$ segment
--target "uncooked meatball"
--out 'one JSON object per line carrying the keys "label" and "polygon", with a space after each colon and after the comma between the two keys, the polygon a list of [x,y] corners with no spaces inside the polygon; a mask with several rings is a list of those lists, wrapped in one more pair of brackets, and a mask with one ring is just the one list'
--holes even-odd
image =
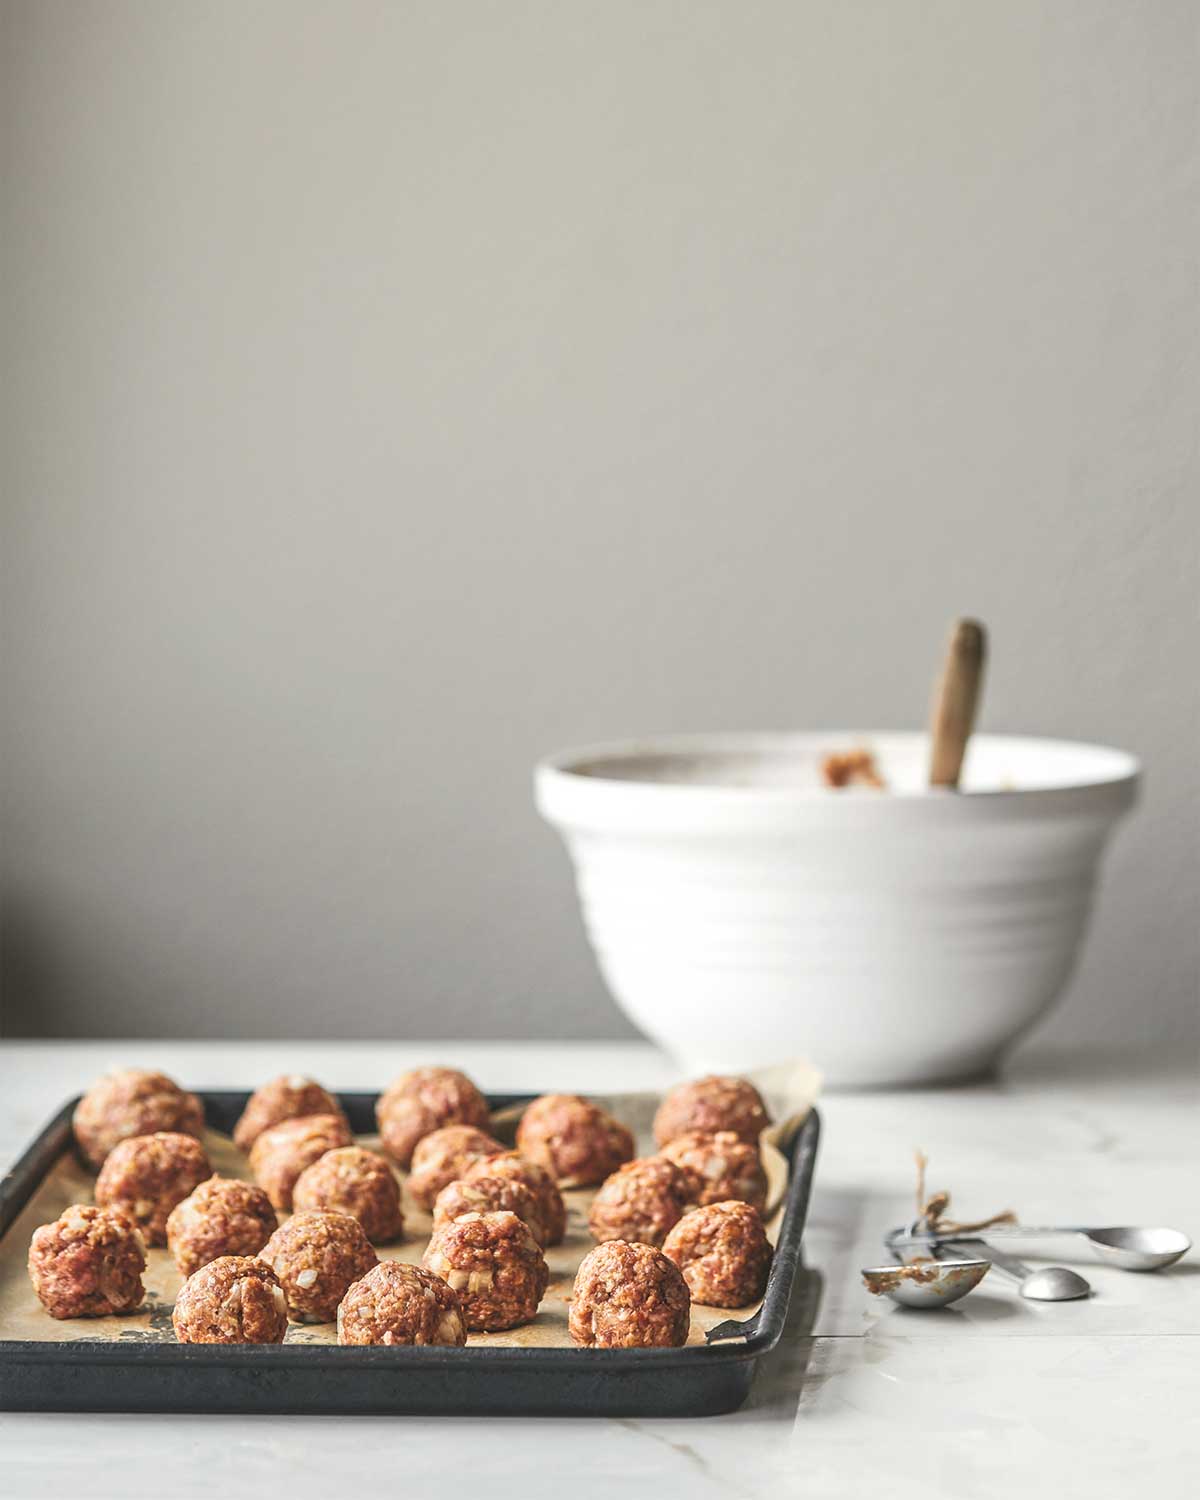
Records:
{"label": "uncooked meatball", "polygon": [[693,1299],[704,1305],[740,1309],[763,1295],[773,1253],[759,1213],[743,1201],[725,1201],[687,1212],[667,1237],[663,1252],[680,1268]]}
{"label": "uncooked meatball", "polygon": [[118,1144],[107,1157],[95,1184],[96,1204],[120,1210],[140,1228],[151,1246],[167,1245],[166,1224],[171,1211],[203,1181],[212,1175],[212,1167],[202,1147],[194,1137],[174,1132],[159,1132],[149,1135],[133,1137]]}
{"label": "uncooked meatball", "polygon": [[184,1091],[166,1075],[158,1072],[128,1069],[103,1077],[90,1087],[76,1107],[73,1119],[75,1137],[81,1154],[92,1167],[99,1168],[110,1151],[123,1139],[162,1131],[179,1133],[201,1138],[204,1130],[204,1110],[196,1095]]}
{"label": "uncooked meatball", "polygon": [[687,1202],[702,1206],[732,1199],[743,1201],[760,1210],[766,1205],[768,1185],[757,1147],[746,1142],[730,1132],[707,1133],[696,1131],[676,1137],[663,1148],[662,1155],[676,1164],[684,1173],[687,1180]]}
{"label": "uncooked meatball", "polygon": [[487,1101],[472,1081],[459,1071],[443,1067],[424,1067],[407,1072],[396,1079],[380,1097],[376,1106],[376,1116],[384,1150],[404,1167],[409,1167],[416,1144],[426,1136],[447,1125],[460,1124],[486,1129],[491,1123]]}
{"label": "uncooked meatball", "polygon": [[267,1129],[288,1119],[328,1114],[345,1116],[336,1098],[317,1082],[303,1075],[284,1075],[262,1086],[252,1094],[234,1129],[233,1140],[243,1152],[249,1152],[257,1138]]}
{"label": "uncooked meatball", "polygon": [[347,1214],[358,1220],[369,1240],[381,1244],[401,1237],[403,1224],[399,1185],[387,1160],[379,1154],[356,1146],[350,1146],[328,1151],[299,1175],[293,1190],[293,1206],[297,1211],[326,1210]]}
{"label": "uncooked meatball", "polygon": [[680,1270],[655,1246],[616,1240],[600,1244],[583,1259],[576,1276],[570,1305],[569,1330],[574,1342],[596,1348],[679,1347],[687,1343],[690,1321],[690,1294]]}
{"label": "uncooked meatball", "polygon": [[566,1205],[556,1183],[544,1167],[522,1156],[518,1152],[512,1151],[483,1158],[473,1163],[464,1174],[464,1180],[471,1182],[482,1176],[490,1178],[501,1177],[522,1183],[534,1193],[545,1235],[544,1244],[548,1246],[559,1245],[565,1237],[567,1218]]}
{"label": "uncooked meatball", "polygon": [[589,1212],[589,1228],[596,1241],[622,1240],[661,1246],[668,1232],[682,1216],[688,1200],[686,1176],[671,1162],[659,1156],[626,1163],[607,1179],[593,1198]]}
{"label": "uncooked meatball", "polygon": [[349,1287],[379,1262],[357,1219],[344,1214],[328,1212],[301,1212],[295,1214],[270,1237],[259,1258],[274,1271],[284,1290],[290,1312],[300,1321],[316,1323],[333,1321],[338,1306]]}
{"label": "uncooked meatball", "polygon": [[182,1277],[189,1277],[206,1264],[219,1258],[252,1256],[262,1249],[277,1226],[276,1214],[263,1188],[237,1180],[213,1176],[201,1183],[171,1211],[166,1224],[167,1243]]}
{"label": "uncooked meatball", "polygon": [[145,1242],[141,1232],[121,1211],[89,1205],[72,1205],[55,1222],[40,1226],[33,1234],[28,1257],[28,1273],[35,1292],[50,1316],[57,1319],[106,1316],[130,1312],[141,1304],[145,1295],[141,1277],[146,1265]]}
{"label": "uncooked meatball", "polygon": [[412,1170],[407,1182],[408,1192],[421,1207],[430,1211],[439,1191],[450,1182],[463,1176],[472,1163],[481,1158],[503,1151],[502,1144],[476,1127],[465,1125],[451,1125],[435,1131],[421,1139],[412,1155]]}
{"label": "uncooked meatball", "polygon": [[351,1286],[337,1309],[338,1345],[464,1346],[467,1336],[459,1296],[444,1280],[425,1269],[392,1261],[382,1262]]}
{"label": "uncooked meatball", "polygon": [[345,1119],[339,1114],[321,1114],[287,1120],[266,1130],[259,1136],[250,1152],[250,1166],[256,1180],[266,1190],[273,1205],[281,1212],[291,1210],[295,1182],[304,1170],[328,1151],[352,1145],[353,1138]]}
{"label": "uncooked meatball", "polygon": [[660,1147],[686,1132],[699,1131],[710,1133],[729,1131],[748,1143],[756,1144],[761,1131],[770,1123],[770,1118],[760,1094],[752,1084],[742,1078],[713,1075],[678,1085],[667,1093],[659,1107],[654,1120],[654,1137]]}
{"label": "uncooked meatball", "polygon": [[526,1224],[540,1247],[546,1246],[545,1229],[536,1199],[528,1187],[513,1178],[483,1176],[475,1179],[455,1179],[445,1186],[438,1195],[433,1208],[433,1227],[435,1231],[452,1220],[468,1213],[512,1212]]}
{"label": "uncooked meatball", "polygon": [[602,1181],[634,1155],[633,1137],[628,1129],[591,1101],[575,1095],[551,1094],[536,1099],[525,1111],[517,1131],[517,1147],[521,1154],[546,1168],[562,1188],[589,1186]]}
{"label": "uncooked meatball", "polygon": [[532,1321],[548,1284],[549,1271],[541,1251],[525,1223],[510,1212],[465,1215],[436,1229],[423,1258],[423,1267],[441,1277],[460,1295],[466,1327],[472,1331],[501,1331]]}
{"label": "uncooked meatball", "polygon": [[279,1344],[284,1341],[288,1324],[286,1295],[271,1268],[255,1257],[223,1256],[205,1264],[188,1278],[179,1292],[171,1319],[179,1343],[208,1344]]}

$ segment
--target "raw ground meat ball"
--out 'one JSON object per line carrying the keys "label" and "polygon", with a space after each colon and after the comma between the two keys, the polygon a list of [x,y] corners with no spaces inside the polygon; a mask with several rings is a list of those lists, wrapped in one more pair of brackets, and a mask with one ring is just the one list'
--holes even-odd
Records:
{"label": "raw ground meat ball", "polygon": [[760,1133],[771,1121],[758,1090],[744,1079],[714,1075],[681,1084],[669,1091],[660,1104],[654,1120],[654,1137],[660,1147],[686,1132],[699,1131],[710,1133],[729,1131],[748,1143],[757,1144]]}
{"label": "raw ground meat ball", "polygon": [[601,1182],[634,1155],[634,1141],[629,1130],[592,1102],[575,1095],[551,1094],[536,1099],[524,1113],[517,1131],[517,1148],[522,1155],[546,1168],[561,1187],[582,1187]]}
{"label": "raw ground meat ball", "polygon": [[98,1080],[83,1097],[75,1110],[73,1124],[76,1141],[85,1160],[95,1168],[99,1168],[110,1151],[121,1141],[131,1137],[165,1131],[202,1138],[204,1126],[203,1106],[197,1096],[184,1091],[163,1073],[131,1069],[114,1073]]}
{"label": "raw ground meat ball", "polygon": [[384,1150],[405,1167],[409,1167],[416,1144],[426,1136],[447,1125],[460,1124],[486,1129],[490,1126],[490,1114],[486,1100],[471,1080],[457,1070],[441,1067],[424,1067],[406,1073],[397,1078],[380,1097],[376,1106],[376,1116]]}
{"label": "raw ground meat ball", "polygon": [[143,1303],[144,1291],[141,1277],[146,1265],[145,1242],[139,1229],[118,1210],[88,1205],[75,1205],[67,1208],[58,1220],[34,1230],[28,1257],[28,1272],[35,1291],[49,1315],[57,1319],[104,1316],[129,1312]]}
{"label": "raw ground meat ball", "polygon": [[379,1154],[356,1146],[350,1146],[328,1151],[301,1173],[294,1186],[293,1205],[297,1211],[324,1210],[347,1214],[358,1220],[369,1241],[384,1243],[399,1238],[404,1228],[399,1185],[387,1160]]}
{"label": "raw ground meat ball", "polygon": [[265,1192],[259,1187],[237,1180],[213,1176],[202,1182],[170,1212],[166,1225],[167,1244],[183,1277],[189,1277],[206,1264],[219,1258],[253,1256],[263,1247],[277,1226],[276,1214]]}
{"label": "raw ground meat ball", "polygon": [[262,1132],[250,1151],[250,1166],[256,1180],[267,1192],[272,1204],[280,1211],[290,1211],[295,1182],[304,1170],[328,1151],[352,1145],[353,1138],[344,1117],[339,1114],[322,1114],[287,1120]]}
{"label": "raw ground meat ball", "polygon": [[576,1276],[570,1305],[569,1328],[574,1342],[596,1348],[680,1347],[687,1342],[690,1320],[690,1294],[680,1270],[657,1248],[643,1244],[612,1241],[597,1246],[583,1259]]}
{"label": "raw ground meat ball", "polygon": [[349,1287],[379,1262],[358,1221],[345,1214],[326,1212],[297,1212],[270,1237],[259,1258],[274,1271],[284,1289],[289,1310],[299,1321],[319,1323],[333,1320],[338,1306]]}
{"label": "raw ground meat ball", "polygon": [[119,1209],[141,1229],[151,1247],[167,1245],[166,1224],[171,1211],[203,1181],[212,1175],[212,1167],[203,1148],[194,1137],[174,1132],[159,1132],[131,1138],[118,1144],[107,1157],[95,1184],[96,1204]]}
{"label": "raw ground meat ball", "polygon": [[761,1211],[766,1205],[768,1185],[757,1147],[742,1140],[730,1132],[707,1133],[696,1131],[676,1137],[663,1148],[662,1154],[682,1170],[687,1180],[687,1202],[701,1206],[733,1199],[748,1203]]}
{"label": "raw ground meat ball", "polygon": [[479,1158],[496,1154],[504,1149],[501,1143],[476,1127],[465,1125],[451,1125],[435,1131],[421,1139],[412,1155],[412,1170],[407,1182],[408,1192],[421,1207],[430,1210],[439,1192],[450,1182],[462,1177],[467,1169]]}
{"label": "raw ground meat ball", "polygon": [[286,1298],[279,1281],[269,1267],[256,1257],[222,1256],[204,1265],[186,1280],[176,1300],[172,1322],[179,1343],[212,1344],[278,1344],[284,1341],[288,1324]]}
{"label": "raw ground meat ball", "polygon": [[545,1168],[513,1151],[484,1158],[473,1163],[464,1174],[464,1181],[471,1182],[481,1176],[501,1177],[520,1182],[534,1192],[545,1233],[544,1244],[550,1246],[560,1244],[565,1237],[567,1218],[566,1206],[556,1183]]}
{"label": "raw ground meat ball", "polygon": [[537,1201],[529,1188],[519,1181],[509,1178],[483,1176],[472,1180],[455,1179],[438,1193],[433,1212],[433,1226],[435,1231],[452,1220],[468,1213],[512,1212],[526,1224],[537,1243],[544,1248],[546,1244],[545,1231]]}
{"label": "raw ground meat ball", "polygon": [[773,1252],[758,1212],[743,1201],[726,1201],[695,1209],[684,1216],[667,1237],[663,1251],[680,1269],[695,1302],[726,1308],[741,1308],[763,1296]]}
{"label": "raw ground meat ball", "polygon": [[249,1152],[257,1138],[267,1129],[288,1119],[328,1114],[345,1116],[336,1098],[315,1081],[303,1075],[284,1075],[266,1084],[253,1093],[235,1127],[233,1137],[235,1143],[243,1152]]}
{"label": "raw ground meat ball", "polygon": [[459,1295],[467,1328],[472,1331],[501,1331],[532,1321],[548,1284],[549,1271],[541,1251],[525,1223],[510,1212],[465,1215],[436,1230],[422,1260],[426,1269],[443,1278]]}
{"label": "raw ground meat ball", "polygon": [[396,1262],[382,1262],[351,1286],[337,1309],[338,1345],[434,1345],[462,1347],[466,1342],[466,1329],[458,1296],[443,1279],[422,1268]]}
{"label": "raw ground meat ball", "polygon": [[660,1246],[669,1231],[680,1219],[687,1203],[688,1180],[674,1163],[660,1156],[626,1163],[606,1180],[593,1199],[589,1212],[589,1228],[596,1241],[622,1240]]}

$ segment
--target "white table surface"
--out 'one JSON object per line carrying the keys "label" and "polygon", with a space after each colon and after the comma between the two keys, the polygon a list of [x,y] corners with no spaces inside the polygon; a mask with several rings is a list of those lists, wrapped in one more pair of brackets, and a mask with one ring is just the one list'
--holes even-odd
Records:
{"label": "white table surface", "polygon": [[[1132,1276],[1092,1263],[1068,1241],[1052,1247],[1058,1260],[1076,1254],[1096,1293],[1088,1302],[1053,1305],[1023,1303],[995,1276],[958,1307],[922,1316],[867,1297],[857,1270],[883,1260],[879,1234],[910,1211],[913,1146],[930,1153],[930,1187],[950,1187],[964,1217],[1013,1206],[1030,1222],[1170,1223],[1200,1239],[1200,1099],[1194,1055],[1155,1061],[1031,1053],[997,1083],[934,1091],[833,1095],[822,1102],[824,1130],[802,1272],[784,1345],[765,1362],[745,1407],[719,1419],[643,1421],[0,1415],[0,1496],[343,1496],[359,1492],[423,1496],[666,1495],[754,1497],[767,1494],[964,1500],[991,1496],[1126,1497],[1151,1479],[1162,1494],[1193,1491],[1200,1457],[1200,1261],[1195,1254],[1158,1276]],[[309,1070],[333,1088],[371,1088],[418,1061],[451,1061],[492,1091],[659,1089],[675,1079],[671,1067],[647,1045],[313,1043],[0,1043],[0,1159],[7,1165],[64,1098],[113,1065],[156,1066],[192,1086],[251,1086],[282,1070]]]}

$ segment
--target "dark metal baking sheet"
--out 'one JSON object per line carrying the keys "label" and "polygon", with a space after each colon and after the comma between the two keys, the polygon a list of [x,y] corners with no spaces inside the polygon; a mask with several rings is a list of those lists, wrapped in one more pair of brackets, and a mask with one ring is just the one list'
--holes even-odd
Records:
{"label": "dark metal baking sheet", "polygon": [[[747,1322],[724,1324],[710,1332],[708,1347],[604,1351],[564,1348],[345,1348],[321,1345],[223,1346],[77,1341],[45,1342],[4,1340],[0,1328],[0,1410],[53,1411],[445,1415],[704,1416],[733,1410],[744,1401],[758,1362],[781,1339],[798,1264],[821,1126],[814,1109],[788,1148],[790,1175],[770,1277],[760,1310]],[[72,1100],[57,1113],[0,1185],[0,1237],[5,1234],[48,1172],[71,1145]],[[230,1132],[249,1093],[200,1090],[211,1126]],[[373,1131],[376,1093],[344,1093],[339,1096],[357,1133]],[[518,1102],[517,1096],[490,1096],[493,1110]]]}

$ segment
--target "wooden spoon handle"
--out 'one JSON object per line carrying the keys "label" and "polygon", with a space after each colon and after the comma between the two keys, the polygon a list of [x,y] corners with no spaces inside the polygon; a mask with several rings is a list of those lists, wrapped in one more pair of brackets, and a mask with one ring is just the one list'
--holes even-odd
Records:
{"label": "wooden spoon handle", "polygon": [[986,654],[986,633],[981,623],[963,618],[957,621],[951,631],[943,672],[935,693],[930,732],[931,747],[930,782],[932,786],[957,788],[967,744],[975,719],[980,693]]}

